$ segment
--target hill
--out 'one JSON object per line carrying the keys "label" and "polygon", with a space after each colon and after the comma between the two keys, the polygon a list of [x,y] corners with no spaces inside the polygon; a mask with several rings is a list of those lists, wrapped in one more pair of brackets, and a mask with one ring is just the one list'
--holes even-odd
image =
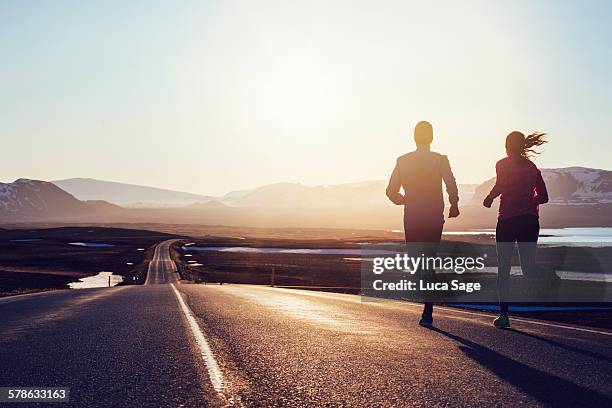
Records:
{"label": "hill", "polygon": [[95,217],[107,215],[113,209],[117,212],[121,207],[116,208],[109,203],[101,202],[89,203],[79,200],[72,195],[51,183],[42,181],[25,179],[19,179],[12,183],[0,183],[0,220],[9,221],[26,221],[56,219],[73,219],[87,217]]}
{"label": "hill", "polygon": [[213,197],[152,187],[115,182],[104,181],[88,178],[72,178],[68,179],[52,181],[52,183],[73,195],[80,200],[102,200],[125,207],[174,207],[190,205],[196,202],[203,202],[215,199]]}
{"label": "hill", "polygon": [[[245,207],[308,207],[312,208],[321,207],[356,207],[387,206],[391,205],[388,200],[385,193],[387,185],[387,180],[372,180],[360,182],[323,186],[310,186],[299,183],[280,183],[265,185],[249,191],[239,191],[228,193],[222,198],[223,202],[229,205]],[[462,203],[472,198],[476,185],[468,184],[459,184],[459,189]]]}

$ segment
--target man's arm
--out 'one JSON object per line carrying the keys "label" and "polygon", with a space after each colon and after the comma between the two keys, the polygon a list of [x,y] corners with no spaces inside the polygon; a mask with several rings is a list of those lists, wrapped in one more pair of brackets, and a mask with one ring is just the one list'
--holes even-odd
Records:
{"label": "man's arm", "polygon": [[396,162],[396,164],[390,178],[386,191],[387,196],[394,204],[399,205],[403,205],[405,200],[404,196],[399,192],[401,187],[401,183],[399,170],[399,166]]}
{"label": "man's arm", "polygon": [[458,205],[459,197],[457,184],[454,176],[447,156],[442,156],[441,169],[441,174],[446,187],[446,189],[451,207],[449,213],[449,218],[453,218],[459,215]]}

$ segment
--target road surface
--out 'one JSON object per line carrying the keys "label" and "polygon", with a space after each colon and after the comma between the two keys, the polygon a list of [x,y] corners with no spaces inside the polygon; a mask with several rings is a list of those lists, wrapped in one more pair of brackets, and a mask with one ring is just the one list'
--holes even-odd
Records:
{"label": "road surface", "polygon": [[244,285],[210,285],[179,283],[168,253],[169,241],[158,245],[145,286],[58,291],[0,299],[0,386],[70,386],[70,403],[61,406],[139,407],[264,406],[425,406],[438,405],[461,406],[612,406],[612,335],[606,331],[559,325],[538,321],[514,320],[514,330],[502,331],[491,327],[491,315],[437,307],[435,311],[435,330],[417,326],[421,306],[409,303],[361,301],[360,296]]}

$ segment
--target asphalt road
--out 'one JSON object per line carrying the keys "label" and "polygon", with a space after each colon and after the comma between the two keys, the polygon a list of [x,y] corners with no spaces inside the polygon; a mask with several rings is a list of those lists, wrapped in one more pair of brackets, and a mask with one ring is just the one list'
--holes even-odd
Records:
{"label": "asphalt road", "polygon": [[168,240],[159,244],[155,247],[154,254],[149,266],[145,285],[151,285],[175,282],[178,280],[175,272],[176,268],[174,262],[170,259],[169,248],[175,240]]}
{"label": "asphalt road", "polygon": [[359,296],[245,285],[200,285],[177,282],[166,241],[157,248],[145,286],[58,291],[0,299],[0,386],[70,386],[71,403],[57,406],[143,407],[256,406],[548,406],[595,407],[612,406],[612,334],[604,331],[523,319],[513,321],[514,329],[505,331],[492,328],[490,315],[446,308],[435,308],[435,329],[419,328],[420,305],[394,302],[364,302]]}

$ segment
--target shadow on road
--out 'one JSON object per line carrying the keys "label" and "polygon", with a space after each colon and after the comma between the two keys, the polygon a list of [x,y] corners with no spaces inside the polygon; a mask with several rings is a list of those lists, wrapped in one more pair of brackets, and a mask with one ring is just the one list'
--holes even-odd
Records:
{"label": "shadow on road", "polygon": [[508,330],[509,331],[535,339],[569,351],[600,360],[605,361],[612,363],[612,358],[608,356],[581,349],[577,347],[565,344],[529,333],[525,332],[513,328]]}
{"label": "shadow on road", "polygon": [[551,374],[529,366],[505,356],[482,345],[438,328],[433,327],[429,329],[441,334],[459,343],[459,349],[476,362],[510,384],[520,389],[528,395],[546,405],[555,406],[588,407],[612,406],[612,398],[602,393],[576,384]]}

